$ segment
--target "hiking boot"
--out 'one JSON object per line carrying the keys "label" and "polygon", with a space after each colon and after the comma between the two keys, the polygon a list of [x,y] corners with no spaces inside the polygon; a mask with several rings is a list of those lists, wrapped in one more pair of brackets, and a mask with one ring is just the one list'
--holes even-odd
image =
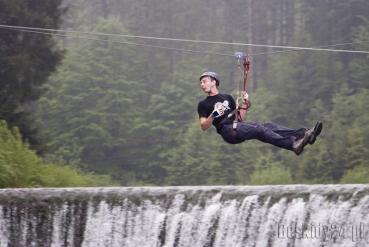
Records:
{"label": "hiking boot", "polygon": [[311,145],[315,143],[316,139],[317,136],[321,133],[323,126],[322,122],[318,121],[314,127],[313,132],[313,134],[311,135],[308,143]]}
{"label": "hiking boot", "polygon": [[314,132],[314,129],[310,129],[305,132],[304,137],[301,138],[293,142],[293,150],[296,155],[300,155],[303,151],[304,147],[308,144],[310,139]]}

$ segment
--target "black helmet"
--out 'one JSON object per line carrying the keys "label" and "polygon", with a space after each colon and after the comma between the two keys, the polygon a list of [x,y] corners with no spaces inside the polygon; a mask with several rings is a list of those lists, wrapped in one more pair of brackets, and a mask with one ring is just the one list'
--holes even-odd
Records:
{"label": "black helmet", "polygon": [[202,78],[207,76],[210,77],[216,81],[216,86],[219,86],[220,80],[218,74],[214,72],[207,71],[203,73],[202,73],[199,79],[201,81]]}

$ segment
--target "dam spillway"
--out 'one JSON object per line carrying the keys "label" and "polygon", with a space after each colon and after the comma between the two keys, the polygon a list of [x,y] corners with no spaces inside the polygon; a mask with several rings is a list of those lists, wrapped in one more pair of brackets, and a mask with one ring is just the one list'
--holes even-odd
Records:
{"label": "dam spillway", "polygon": [[274,186],[215,186],[149,187],[81,188],[0,189],[0,247],[37,246],[83,246],[120,247],[125,246],[140,247],[173,246],[206,247],[228,246],[232,247],[243,246],[289,246],[307,247],[316,246],[369,246],[369,185],[278,185]]}

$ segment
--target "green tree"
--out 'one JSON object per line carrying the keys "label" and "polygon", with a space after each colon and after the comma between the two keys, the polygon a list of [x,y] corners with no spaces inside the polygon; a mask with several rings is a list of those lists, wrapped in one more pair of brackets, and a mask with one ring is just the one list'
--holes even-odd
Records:
{"label": "green tree", "polygon": [[[34,122],[33,116],[29,114],[32,105],[44,92],[43,87],[49,75],[54,71],[56,66],[60,61],[62,57],[62,53],[51,36],[47,35],[42,35],[4,28],[0,28],[0,52],[1,56],[0,63],[0,118],[4,119],[12,126],[18,126],[24,138],[28,140],[33,147],[40,150],[40,142]],[[65,10],[61,8],[62,0],[43,2],[41,5],[39,1],[32,0],[28,1],[10,1],[0,0],[0,22],[2,25],[23,26],[31,26],[54,29],[59,27],[61,21],[61,17]]]}
{"label": "green tree", "polygon": [[1,119],[0,124],[0,188],[9,187],[56,187],[79,186],[95,186],[112,185],[114,184],[108,177],[92,175],[93,174],[84,174],[76,168],[70,166],[50,164],[45,164],[40,157],[38,157],[34,151],[30,150],[29,145],[24,143],[18,129],[14,127],[10,129],[5,121]]}
{"label": "green tree", "polygon": [[[364,88],[369,89],[369,85],[368,81],[369,75],[368,67],[369,69],[368,61],[369,57],[368,55],[362,56],[354,58],[349,65],[350,69],[350,73],[349,74],[351,78],[350,83],[350,88],[359,89]],[[362,24],[357,27],[354,31],[354,42],[358,43],[354,46],[358,50],[369,50],[369,19],[366,17],[360,16],[361,21],[362,19]]]}
{"label": "green tree", "polygon": [[[252,174],[267,173],[274,169],[288,171],[294,182],[337,182],[348,170],[347,163],[353,164],[354,168],[363,165],[365,146],[365,120],[362,116],[353,118],[354,128],[349,135],[342,133],[339,123],[345,120],[339,114],[338,98],[343,97],[342,102],[355,105],[357,110],[345,105],[345,110],[354,112],[354,116],[366,115],[360,102],[354,100],[354,94],[365,103],[362,89],[367,87],[367,58],[362,55],[305,51],[277,51],[272,49],[200,44],[157,40],[128,39],[133,42],[196,50],[231,54],[240,50],[252,53],[252,71],[248,85],[257,84],[250,96],[253,103],[248,121],[272,121],[292,127],[311,127],[317,119],[322,119],[325,126],[322,134],[314,146],[308,146],[302,156],[297,157],[291,152],[252,140],[237,146],[227,144],[213,131],[204,133],[199,130],[196,112],[197,102],[204,97],[198,87],[198,74],[207,69],[218,71],[222,78],[221,92],[235,93],[239,74],[235,58],[202,53],[190,54],[139,46],[122,46],[104,42],[98,43],[82,40],[78,42],[67,40],[63,43],[69,51],[64,64],[50,82],[50,91],[41,104],[42,122],[50,137],[49,144],[53,153],[71,162],[83,162],[92,169],[112,173],[124,184],[249,184]],[[66,1],[73,6],[64,25],[75,30],[90,30],[151,36],[279,45],[318,46],[349,42],[362,43],[360,49],[366,50],[367,22],[363,17],[368,11],[368,3],[364,0],[352,0],[341,3],[329,0],[317,4],[304,0],[294,1],[288,0],[278,1],[264,0],[198,1],[192,0],[176,3],[166,0],[137,2],[132,0],[86,1]],[[346,86],[351,88],[348,93],[341,89]],[[345,158],[336,158],[344,153]],[[119,82],[120,87],[111,81]]]}
{"label": "green tree", "polygon": [[349,184],[356,183],[360,183],[365,184],[369,183],[369,171],[368,166],[358,166],[353,169],[349,170],[348,169],[342,178],[341,178],[340,182],[343,183],[351,183]]}
{"label": "green tree", "polygon": [[254,185],[283,184],[290,184],[293,182],[292,177],[289,171],[284,168],[279,167],[274,165],[270,167],[265,169],[259,170],[254,171],[251,176],[250,183]]}
{"label": "green tree", "polygon": [[[129,177],[131,175],[114,172],[118,168],[122,170],[139,169],[130,160],[138,148],[135,138],[137,127],[141,123],[138,118],[143,117],[142,106],[140,100],[142,96],[141,91],[144,85],[127,79],[130,68],[129,64],[135,58],[130,50],[111,42],[100,43],[92,42],[81,43],[77,42],[69,49],[64,62],[59,68],[57,73],[51,77],[49,92],[40,100],[39,109],[39,114],[46,129],[45,134],[50,138],[49,147],[55,157],[61,157],[67,162],[88,164],[88,168],[97,171],[105,171],[110,170],[117,176]],[[101,19],[93,31],[102,32],[121,33],[125,32],[124,28],[115,18]]]}
{"label": "green tree", "polygon": [[337,182],[347,171],[356,167],[367,167],[369,158],[368,141],[368,131],[369,117],[364,114],[369,97],[368,90],[364,89],[357,93],[350,95],[349,90],[346,90],[336,95],[333,99],[333,107],[325,124],[324,140],[319,143],[319,147],[313,147],[314,155],[304,156],[301,165],[301,177],[309,180],[318,182],[329,181],[333,181]]}

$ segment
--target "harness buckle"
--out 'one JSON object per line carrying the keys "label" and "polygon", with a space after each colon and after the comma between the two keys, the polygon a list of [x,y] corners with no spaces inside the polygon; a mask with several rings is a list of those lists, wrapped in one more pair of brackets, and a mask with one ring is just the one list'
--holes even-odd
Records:
{"label": "harness buckle", "polygon": [[236,130],[238,122],[236,119],[234,122],[233,120],[233,130]]}

